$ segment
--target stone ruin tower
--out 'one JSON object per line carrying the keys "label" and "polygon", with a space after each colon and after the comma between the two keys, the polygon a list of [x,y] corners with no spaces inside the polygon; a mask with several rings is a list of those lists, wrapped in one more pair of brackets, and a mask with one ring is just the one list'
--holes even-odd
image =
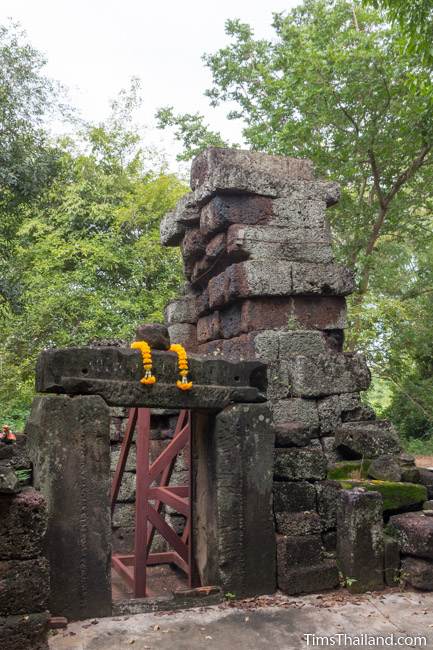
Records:
{"label": "stone ruin tower", "polygon": [[342,352],[346,322],[346,296],[354,290],[353,273],[334,261],[326,209],[339,201],[338,184],[315,179],[311,161],[230,149],[209,148],[192,161],[191,192],[181,199],[174,211],[165,216],[161,224],[161,241],[164,246],[181,246],[186,280],[184,295],[166,306],[166,320],[172,340],[183,344],[189,352],[235,359],[260,359],[268,364],[268,398],[272,409],[275,437],[273,509],[277,540],[277,581],[280,588],[290,593],[317,591],[338,584],[338,573],[332,555],[336,545],[336,506],[339,484],[326,480],[328,464],[343,458],[371,458],[385,454],[398,454],[400,450],[398,439],[390,424],[376,420],[373,411],[361,402],[360,395],[370,385],[370,374],[363,355]]}

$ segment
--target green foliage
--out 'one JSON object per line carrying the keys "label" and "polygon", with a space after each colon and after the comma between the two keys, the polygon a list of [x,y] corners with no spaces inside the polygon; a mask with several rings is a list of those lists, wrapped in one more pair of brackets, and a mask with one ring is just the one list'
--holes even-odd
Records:
{"label": "green foliage", "polygon": [[421,57],[425,64],[433,64],[433,6],[431,0],[364,0],[365,4],[388,10],[390,18],[398,23],[405,38],[403,42],[405,50],[416,56]]}
{"label": "green foliage", "polygon": [[158,110],[156,117],[159,128],[163,129],[169,127],[174,127],[174,135],[176,140],[183,143],[184,151],[176,157],[179,160],[188,160],[192,158],[205,148],[209,146],[225,147],[229,145],[224,141],[219,133],[210,130],[208,126],[203,123],[204,117],[198,113],[191,114],[175,115],[172,107],[165,107]]}
{"label": "green foliage", "polygon": [[136,325],[141,322],[161,320],[164,305],[177,291],[181,275],[179,254],[172,249],[161,249],[159,242],[159,221],[186,191],[186,187],[173,175],[155,165],[140,149],[140,137],[131,120],[131,114],[138,102],[138,88],[135,81],[130,90],[123,92],[113,104],[111,117],[103,124],[87,126],[75,141],[65,140],[57,145],[56,173],[49,182],[39,185],[38,191],[17,207],[4,208],[13,225],[4,235],[4,248],[0,247],[0,265],[3,288],[0,304],[0,412],[4,420],[21,429],[33,394],[35,360],[39,352],[46,347],[86,344],[93,339],[131,339]]}
{"label": "green foliage", "polygon": [[[256,39],[250,26],[233,19],[225,24],[230,41],[226,47],[204,57],[213,77],[213,85],[206,93],[212,105],[226,104],[230,106],[228,119],[241,119],[245,125],[244,136],[251,148],[277,154],[312,158],[319,175],[341,182],[342,196],[340,204],[329,211],[337,258],[356,271],[357,291],[350,301],[350,324],[346,344],[349,351],[358,348],[366,350],[387,402],[380,410],[389,412],[407,435],[430,432],[433,422],[432,359],[433,223],[433,88],[429,63],[413,55],[411,48],[401,49],[402,33],[397,23],[392,24],[387,13],[364,6],[360,0],[306,0],[287,14],[274,14],[274,39]],[[402,398],[407,408],[419,411],[416,424],[403,422]],[[176,127],[182,137],[182,116],[172,116],[165,124]],[[193,152],[185,141],[185,158]],[[409,9],[422,3],[400,3]],[[369,393],[376,402],[379,394],[373,391]],[[200,149],[200,142],[194,142],[194,152]]]}

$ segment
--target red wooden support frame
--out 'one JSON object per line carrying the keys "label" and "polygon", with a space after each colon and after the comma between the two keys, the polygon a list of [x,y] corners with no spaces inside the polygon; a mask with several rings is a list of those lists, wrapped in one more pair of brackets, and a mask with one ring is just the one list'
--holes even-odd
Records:
{"label": "red wooden support frame", "polygon": [[[111,513],[114,511],[135,429],[136,433],[136,506],[134,555],[113,554],[112,567],[127,584],[133,588],[135,597],[146,597],[146,566],[173,562],[187,574],[189,587],[197,586],[193,549],[192,522],[192,452],[191,413],[187,410],[181,410],[172,439],[157,458],[150,465],[150,409],[142,408],[132,408],[129,413],[128,422],[112,484],[111,495]],[[188,455],[189,481],[187,486],[169,486],[170,479],[177,456],[184,448]],[[177,535],[161,515],[163,504],[169,505],[187,518],[182,536]],[[158,553],[151,553],[152,543],[156,530],[163,536],[170,546],[171,550]]]}

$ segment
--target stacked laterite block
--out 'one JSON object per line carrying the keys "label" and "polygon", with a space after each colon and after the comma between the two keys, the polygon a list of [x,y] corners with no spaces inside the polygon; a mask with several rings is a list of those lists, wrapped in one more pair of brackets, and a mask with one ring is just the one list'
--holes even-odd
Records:
{"label": "stacked laterite block", "polygon": [[311,161],[235,150],[210,148],[198,156],[192,164],[191,183],[192,190],[161,223],[161,240],[164,246],[181,246],[187,282],[183,296],[166,307],[166,319],[172,341],[183,343],[188,350],[231,359],[259,359],[268,363],[268,398],[271,402],[275,433],[274,488],[273,507],[277,538],[277,583],[287,593],[303,593],[337,586],[338,574],[333,554],[336,542],[336,509],[339,491],[339,483],[326,480],[328,463],[339,459],[340,449],[345,449],[350,458],[354,434],[361,451],[352,457],[361,457],[363,440],[380,439],[379,449],[390,447],[391,453],[398,452],[398,443],[391,428],[375,426],[373,412],[361,403],[359,392],[368,388],[371,376],[362,355],[343,353],[346,306],[345,298],[354,288],[351,271],[334,261],[326,208],[338,202],[339,190],[337,184],[314,179]]}

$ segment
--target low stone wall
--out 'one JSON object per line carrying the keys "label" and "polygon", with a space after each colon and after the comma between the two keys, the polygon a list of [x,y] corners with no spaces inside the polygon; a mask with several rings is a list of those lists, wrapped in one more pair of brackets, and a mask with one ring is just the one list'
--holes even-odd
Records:
{"label": "low stone wall", "polygon": [[46,502],[42,495],[29,486],[22,486],[17,470],[30,470],[30,464],[25,452],[25,439],[20,436],[17,445],[5,445],[0,443],[0,631],[0,646],[2,650],[46,650],[48,646],[47,639],[49,614],[47,610],[50,590],[50,575],[48,562],[43,553],[43,541],[47,524],[47,513]]}

